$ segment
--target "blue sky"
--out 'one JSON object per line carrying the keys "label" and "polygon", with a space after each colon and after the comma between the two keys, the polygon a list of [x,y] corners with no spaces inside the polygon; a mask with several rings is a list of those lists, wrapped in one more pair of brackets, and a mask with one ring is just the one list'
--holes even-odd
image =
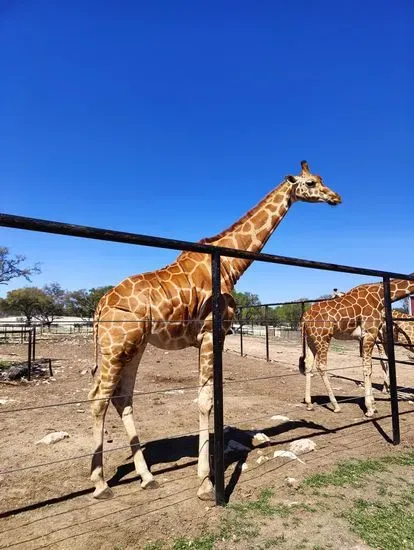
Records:
{"label": "blue sky", "polygon": [[[169,2],[98,1],[4,0],[0,3],[0,152],[1,212],[194,241],[223,230],[244,214],[289,173],[298,173],[300,159],[307,158],[311,168],[344,198],[342,206],[295,204],[265,247],[265,252],[309,259],[405,272],[413,272],[413,215],[414,85],[412,35],[414,5],[410,0],[333,2],[329,0],[279,2],[271,1]],[[118,283],[125,276],[162,267],[174,259],[175,252],[106,243],[0,228],[0,244],[42,265],[42,274],[32,280],[36,287],[55,280],[65,288],[74,289]],[[263,303],[323,295],[335,287],[347,289],[368,279],[346,275],[256,263],[245,274],[236,288],[258,294]],[[18,280],[0,289],[1,295],[25,284]]]}

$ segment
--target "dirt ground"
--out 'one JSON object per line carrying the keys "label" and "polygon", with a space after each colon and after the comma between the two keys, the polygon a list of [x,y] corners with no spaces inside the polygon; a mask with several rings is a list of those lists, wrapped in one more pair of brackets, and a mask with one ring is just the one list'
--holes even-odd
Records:
{"label": "dirt ground", "polygon": [[[91,337],[77,336],[38,341],[37,357],[53,358],[53,376],[14,385],[0,384],[0,404],[1,426],[0,475],[1,505],[0,548],[35,549],[96,549],[120,550],[145,547],[151,541],[198,534],[205,525],[214,525],[223,510],[196,498],[198,482],[196,472],[198,411],[195,400],[197,393],[197,349],[169,352],[148,347],[138,373],[136,391],[149,392],[135,397],[135,418],[148,462],[159,484],[158,488],[146,491],[141,489],[133,468],[122,424],[111,407],[107,417],[105,471],[116,496],[110,500],[98,502],[91,497],[92,488],[89,479],[90,454],[93,447],[89,405],[85,401],[92,381],[88,369],[94,364]],[[261,488],[274,488],[281,503],[292,500],[291,490],[285,485],[287,475],[300,480],[312,473],[325,471],[342,459],[354,457],[373,457],[396,452],[389,439],[392,434],[389,397],[380,392],[382,377],[380,366],[375,362],[373,379],[378,410],[375,420],[366,420],[363,408],[362,372],[357,343],[333,342],[328,363],[337,400],[344,400],[341,414],[332,413],[319,375],[313,378],[312,394],[317,405],[314,411],[307,411],[303,404],[304,378],[298,372],[299,342],[272,342],[270,350],[271,362],[266,363],[264,339],[244,337],[245,358],[239,355],[239,336],[233,335],[226,339],[224,358],[226,442],[233,440],[249,448],[244,454],[226,452],[226,494],[231,502],[256,496]],[[402,448],[410,448],[414,440],[414,369],[401,365],[398,370]],[[303,437],[312,438],[317,450],[301,457],[302,462],[273,457],[274,450],[286,450],[290,442]],[[3,344],[0,348],[0,359],[22,358],[27,353],[23,345]],[[67,431],[70,437],[52,445],[35,445],[38,440],[53,431]],[[252,447],[252,430],[263,432],[271,439],[270,445],[259,448]],[[334,548],[340,547],[341,532],[330,536]],[[407,353],[399,349],[396,358],[407,359]],[[285,415],[289,421],[271,419],[275,415]],[[260,455],[270,459],[258,464]],[[17,411],[26,407],[39,407],[32,410]]]}

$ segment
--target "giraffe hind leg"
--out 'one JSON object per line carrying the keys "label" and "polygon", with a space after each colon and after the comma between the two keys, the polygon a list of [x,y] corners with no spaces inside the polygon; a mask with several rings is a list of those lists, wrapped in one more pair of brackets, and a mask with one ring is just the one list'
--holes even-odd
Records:
{"label": "giraffe hind leg", "polygon": [[109,400],[112,394],[112,388],[108,385],[103,384],[101,379],[98,379],[89,395],[89,399],[93,399],[91,407],[93,418],[93,431],[95,446],[91,464],[91,479],[95,486],[95,490],[93,494],[94,498],[102,499],[112,497],[112,491],[107,484],[104,478],[103,467],[103,452],[104,430],[104,423],[107,410],[109,404]]}
{"label": "giraffe hind leg", "polygon": [[306,355],[306,359],[304,360],[305,366],[304,364],[305,369],[304,371],[306,379],[305,380],[305,396],[304,400],[306,405],[307,410],[315,410],[312,404],[311,393],[311,379],[313,375],[313,365],[317,352],[316,347],[314,343],[310,337],[307,343]]}
{"label": "giraffe hind leg", "polygon": [[329,399],[333,407],[334,412],[337,413],[341,412],[341,409],[339,405],[334,394],[326,371],[328,356],[328,351],[330,340],[324,342],[324,344],[318,352],[316,359],[316,365],[319,372],[321,376],[329,397]]}
{"label": "giraffe hind leg", "polygon": [[122,420],[130,445],[136,471],[141,478],[141,488],[152,488],[157,486],[157,483],[149,470],[145,460],[137,433],[133,416],[133,393],[138,366],[145,348],[145,344],[139,348],[137,353],[131,361],[125,365],[122,371],[121,378],[111,399],[114,406]]}

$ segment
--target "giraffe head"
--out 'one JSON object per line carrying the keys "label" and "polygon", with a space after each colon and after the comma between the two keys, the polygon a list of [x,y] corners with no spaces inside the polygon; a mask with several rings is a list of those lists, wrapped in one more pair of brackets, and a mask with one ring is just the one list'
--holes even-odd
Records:
{"label": "giraffe head", "polygon": [[312,174],[306,161],[301,161],[302,172],[297,176],[287,175],[285,180],[292,185],[292,201],[317,202],[325,202],[331,205],[336,205],[342,202],[340,195],[339,195],[324,185],[322,178],[318,175]]}

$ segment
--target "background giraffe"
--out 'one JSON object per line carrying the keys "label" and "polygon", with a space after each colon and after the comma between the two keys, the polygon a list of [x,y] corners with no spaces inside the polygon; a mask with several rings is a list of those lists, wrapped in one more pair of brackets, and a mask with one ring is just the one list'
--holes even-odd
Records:
{"label": "background giraffe", "polygon": [[[323,380],[335,412],[339,412],[340,408],[333,393],[326,370],[329,345],[332,338],[343,340],[352,339],[362,340],[362,355],[365,395],[366,416],[370,417],[376,412],[371,382],[372,368],[372,351],[384,321],[383,283],[371,283],[357,286],[341,296],[326,301],[315,303],[302,315],[302,334],[304,346],[306,352],[305,342],[314,356],[314,362]],[[395,279],[390,281],[391,300],[395,301],[403,298],[414,292],[414,281]],[[300,371],[306,374],[305,401],[308,410],[312,410],[311,393],[311,378],[313,365],[306,357],[302,356],[299,365]]]}
{"label": "background giraffe", "polygon": [[[404,320],[407,319],[413,319],[414,316],[403,313],[399,311],[393,310],[393,318],[397,318],[399,319],[394,321],[393,326],[394,342],[401,344],[404,348],[413,353],[414,353],[414,321]],[[376,344],[381,357],[387,356],[387,341],[385,324],[383,324],[382,328],[379,332]],[[381,358],[380,362],[384,373],[384,378],[383,393],[389,392],[389,383],[388,362]]]}
{"label": "background giraffe", "polygon": [[[192,346],[199,348],[199,448],[198,475],[201,481],[197,496],[203,499],[215,497],[210,475],[209,454],[209,418],[212,407],[213,356],[211,298],[211,255],[183,251],[173,263],[156,271],[128,277],[106,294],[99,303],[95,315],[95,338],[102,355],[98,378],[89,395],[93,402],[95,450],[91,468],[91,478],[95,484],[94,497],[104,498],[112,494],[103,477],[103,441],[105,413],[111,399],[124,424],[130,442],[136,470],[141,479],[143,488],[154,484],[154,479],[147,466],[139,442],[132,414],[133,393],[137,369],[147,343],[166,349],[181,349]],[[340,196],[324,185],[321,177],[310,173],[306,160],[301,162],[302,170],[298,176],[288,176],[255,207],[228,229],[213,237],[200,242],[259,253],[294,201],[321,202],[336,205],[341,202]],[[221,278],[223,337],[230,326],[235,306],[231,293],[235,283],[251,263],[251,260],[223,257],[221,263]]]}

